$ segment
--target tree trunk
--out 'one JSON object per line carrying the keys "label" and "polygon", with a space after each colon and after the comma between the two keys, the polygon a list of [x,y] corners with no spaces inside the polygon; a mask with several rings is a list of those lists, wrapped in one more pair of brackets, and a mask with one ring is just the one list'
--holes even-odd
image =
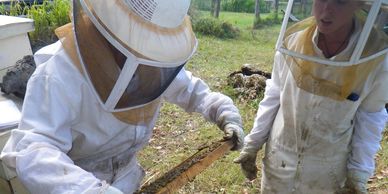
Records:
{"label": "tree trunk", "polygon": [[278,20],[278,14],[279,4],[279,0],[275,0],[274,3],[274,9],[275,19]]}
{"label": "tree trunk", "polygon": [[215,8],[215,4],[216,0],[211,0],[211,4],[210,15],[213,16],[214,16]]}
{"label": "tree trunk", "polygon": [[301,8],[302,16],[305,18],[307,15],[307,4],[306,6],[307,2],[306,0],[301,0],[300,4],[301,2]]}
{"label": "tree trunk", "polygon": [[220,6],[221,0],[214,0],[212,1],[213,9],[213,17],[218,18],[219,16],[220,9],[221,5]]}
{"label": "tree trunk", "polygon": [[255,17],[253,27],[254,29],[258,28],[261,21],[260,16],[260,0],[255,0]]}

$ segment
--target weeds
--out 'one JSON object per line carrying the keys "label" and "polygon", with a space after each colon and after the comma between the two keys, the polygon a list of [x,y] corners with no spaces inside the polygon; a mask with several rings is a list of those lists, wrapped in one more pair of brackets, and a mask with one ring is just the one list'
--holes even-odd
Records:
{"label": "weeds", "polygon": [[70,22],[70,16],[69,18],[70,8],[70,0],[56,0],[52,1],[45,0],[42,5],[35,4],[27,9],[27,16],[34,20],[35,27],[35,31],[29,33],[33,50],[37,50],[41,47],[54,42],[58,39],[57,38],[54,33],[54,30],[58,27]]}
{"label": "weeds", "polygon": [[230,23],[226,22],[210,17],[204,17],[199,19],[194,23],[193,24],[193,30],[204,35],[208,35],[220,38],[236,38],[239,34],[239,29],[232,26]]}

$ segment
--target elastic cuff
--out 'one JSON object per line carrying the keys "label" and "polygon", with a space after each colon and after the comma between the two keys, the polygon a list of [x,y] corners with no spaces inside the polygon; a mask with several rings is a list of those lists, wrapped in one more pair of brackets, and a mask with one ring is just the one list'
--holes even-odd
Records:
{"label": "elastic cuff", "polygon": [[239,128],[242,128],[242,120],[239,114],[233,113],[225,113],[225,115],[220,116],[217,120],[216,122],[218,127],[221,129],[223,129],[229,124],[234,124],[241,127]]}
{"label": "elastic cuff", "polygon": [[258,147],[247,145],[248,144],[244,145],[241,151],[241,153],[255,154],[259,153],[258,152],[261,148],[261,146],[257,148]]}
{"label": "elastic cuff", "polygon": [[366,184],[368,181],[370,176],[369,173],[362,171],[351,169],[353,170],[348,170],[347,174],[347,178],[348,178],[356,182],[360,182]]}
{"label": "elastic cuff", "polygon": [[242,127],[240,125],[233,123],[228,123],[221,129],[223,130],[227,128],[232,128],[242,130]]}

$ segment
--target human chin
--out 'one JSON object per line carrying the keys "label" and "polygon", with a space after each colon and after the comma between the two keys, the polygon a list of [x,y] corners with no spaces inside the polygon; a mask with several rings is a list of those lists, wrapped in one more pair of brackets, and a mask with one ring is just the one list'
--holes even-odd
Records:
{"label": "human chin", "polygon": [[321,19],[322,20],[319,20],[317,25],[318,27],[319,32],[324,33],[329,33],[335,31],[335,23],[333,21],[329,20],[325,20]]}

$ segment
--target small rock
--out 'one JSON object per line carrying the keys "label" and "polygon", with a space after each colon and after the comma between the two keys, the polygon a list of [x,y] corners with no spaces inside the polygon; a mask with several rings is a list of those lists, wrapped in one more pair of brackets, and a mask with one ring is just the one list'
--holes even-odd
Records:
{"label": "small rock", "polygon": [[32,55],[29,55],[25,56],[16,62],[15,66],[7,70],[7,71],[2,80],[2,82],[0,86],[1,88],[1,92],[5,93],[6,94],[13,94],[18,97],[23,98],[25,94],[26,90],[27,83],[30,77],[34,71],[36,67],[33,56]]}

